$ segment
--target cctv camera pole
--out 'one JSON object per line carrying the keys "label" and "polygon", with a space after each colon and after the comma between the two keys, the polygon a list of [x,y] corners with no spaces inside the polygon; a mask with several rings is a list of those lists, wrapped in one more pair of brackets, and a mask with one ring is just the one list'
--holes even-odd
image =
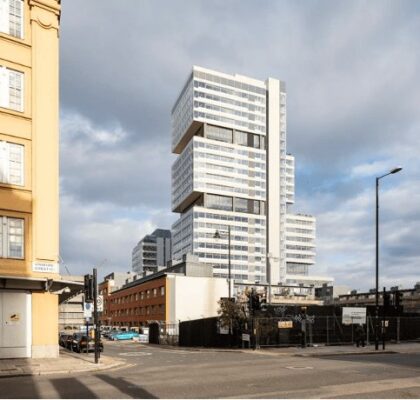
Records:
{"label": "cctv camera pole", "polygon": [[94,322],[95,326],[94,345],[95,363],[98,364],[99,362],[99,339],[100,341],[99,334],[100,336],[97,304],[97,269],[93,267],[93,289],[94,311]]}

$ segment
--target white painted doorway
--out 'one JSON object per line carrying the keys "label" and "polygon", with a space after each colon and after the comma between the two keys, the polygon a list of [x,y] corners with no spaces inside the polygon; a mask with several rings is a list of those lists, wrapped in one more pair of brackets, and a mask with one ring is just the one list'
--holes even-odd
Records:
{"label": "white painted doorway", "polygon": [[0,291],[0,358],[22,358],[31,357],[31,294],[26,292],[18,291]]}

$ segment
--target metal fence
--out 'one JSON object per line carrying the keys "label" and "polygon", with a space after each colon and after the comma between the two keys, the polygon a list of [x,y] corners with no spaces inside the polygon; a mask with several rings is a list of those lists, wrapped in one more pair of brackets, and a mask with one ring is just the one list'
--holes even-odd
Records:
{"label": "metal fence", "polygon": [[[251,332],[253,333],[252,344],[258,347],[274,347],[300,345],[309,346],[316,344],[334,345],[355,343],[358,335],[356,328],[358,324],[345,324],[341,316],[322,316],[308,315],[302,318],[301,314],[287,318],[282,317],[256,318],[252,321],[253,328]],[[391,316],[378,319],[378,335],[381,341],[383,337],[386,342],[397,342],[411,340],[420,340],[420,317],[399,317]],[[367,344],[375,342],[375,328],[376,318],[368,315],[364,331],[364,337]]]}
{"label": "metal fence", "polygon": [[159,328],[160,328],[159,335],[159,344],[172,345],[177,346],[179,343],[179,324],[177,323],[169,323],[161,322]]}

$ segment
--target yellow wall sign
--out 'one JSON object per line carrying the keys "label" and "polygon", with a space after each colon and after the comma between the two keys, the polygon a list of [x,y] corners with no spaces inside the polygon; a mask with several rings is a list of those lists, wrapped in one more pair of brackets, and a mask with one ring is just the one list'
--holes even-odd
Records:
{"label": "yellow wall sign", "polygon": [[9,314],[9,318],[8,319],[10,324],[16,324],[20,322],[21,318],[21,317],[20,313],[12,313],[14,314]]}
{"label": "yellow wall sign", "polygon": [[293,328],[293,321],[278,321],[278,328],[281,329]]}

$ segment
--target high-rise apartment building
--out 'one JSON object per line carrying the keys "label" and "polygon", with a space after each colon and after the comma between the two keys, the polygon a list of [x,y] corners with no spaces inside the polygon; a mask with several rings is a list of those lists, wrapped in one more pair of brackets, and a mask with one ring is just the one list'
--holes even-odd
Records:
{"label": "high-rise apartment building", "polygon": [[61,288],[58,266],[59,248],[59,151],[58,147],[59,93],[58,89],[60,0],[0,0],[0,358],[21,357],[58,357],[58,295],[51,292]]}
{"label": "high-rise apartment building", "polygon": [[[229,254],[227,232],[231,232],[231,264],[232,278],[237,282],[267,282],[267,267],[270,267],[272,285],[289,283],[288,270],[292,273],[291,281],[298,285],[295,276],[307,274],[307,266],[314,263],[314,245],[315,221],[313,217],[287,214],[287,208],[294,203],[294,157],[286,153],[286,102],[287,96],[284,82],[272,78],[262,81],[239,75],[230,75],[195,66],[172,109],[172,151],[178,156],[172,167],[172,210],[180,214],[180,218],[172,225],[173,259],[179,259],[186,253],[197,254],[201,262],[212,264],[215,277],[227,277]],[[307,235],[297,230],[309,221],[313,230]]]}
{"label": "high-rise apartment building", "polygon": [[171,259],[172,255],[171,242],[171,231],[163,229],[156,229],[153,233],[144,237],[134,248],[132,252],[132,268],[133,272],[140,274],[147,271],[150,272],[157,272],[159,266],[167,266],[167,264]]}

